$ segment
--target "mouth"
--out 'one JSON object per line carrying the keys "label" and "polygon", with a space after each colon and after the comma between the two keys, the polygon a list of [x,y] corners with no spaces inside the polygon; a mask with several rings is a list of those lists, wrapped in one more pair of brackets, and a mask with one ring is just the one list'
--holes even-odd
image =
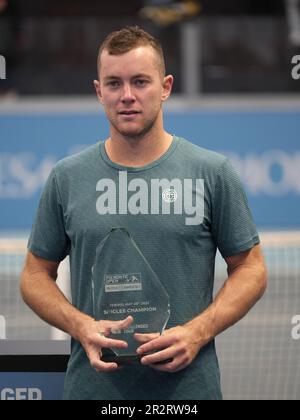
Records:
{"label": "mouth", "polygon": [[119,115],[130,116],[136,115],[141,113],[140,111],[134,110],[125,110],[118,112]]}

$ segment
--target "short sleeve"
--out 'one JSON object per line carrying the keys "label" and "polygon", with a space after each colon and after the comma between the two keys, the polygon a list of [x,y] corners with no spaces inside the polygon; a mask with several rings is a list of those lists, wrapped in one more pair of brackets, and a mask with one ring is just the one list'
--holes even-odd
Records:
{"label": "short sleeve", "polygon": [[247,198],[240,180],[237,174],[227,159],[226,159],[220,168],[218,173],[213,196],[212,211],[212,233],[217,246],[223,257],[228,257],[250,249],[255,245],[259,243],[259,238],[248,204]]}
{"label": "short sleeve", "polygon": [[53,169],[49,176],[42,193],[28,243],[28,248],[33,254],[46,259],[56,261],[61,261],[68,255],[70,247],[70,241],[66,233],[64,219],[63,208],[55,174],[55,169]]}

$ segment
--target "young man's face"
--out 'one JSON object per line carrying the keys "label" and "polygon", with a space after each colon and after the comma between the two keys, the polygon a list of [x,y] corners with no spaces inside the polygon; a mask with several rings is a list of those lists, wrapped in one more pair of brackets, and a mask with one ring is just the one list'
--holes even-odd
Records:
{"label": "young man's face", "polygon": [[110,55],[105,49],[102,53],[99,77],[100,81],[95,83],[96,90],[99,98],[104,107],[107,116],[110,122],[112,130],[117,132],[126,137],[140,137],[147,133],[159,120],[161,116],[161,104],[170,94],[173,80],[172,76],[163,77],[159,65],[159,60],[155,51],[151,46],[141,46],[121,55]]}

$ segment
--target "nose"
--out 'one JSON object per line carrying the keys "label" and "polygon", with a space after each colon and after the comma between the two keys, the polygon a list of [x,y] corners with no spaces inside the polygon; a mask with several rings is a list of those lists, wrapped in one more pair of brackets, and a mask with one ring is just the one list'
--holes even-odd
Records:
{"label": "nose", "polygon": [[123,90],[122,92],[121,101],[124,103],[131,103],[135,101],[135,97],[131,87],[130,84],[124,84]]}

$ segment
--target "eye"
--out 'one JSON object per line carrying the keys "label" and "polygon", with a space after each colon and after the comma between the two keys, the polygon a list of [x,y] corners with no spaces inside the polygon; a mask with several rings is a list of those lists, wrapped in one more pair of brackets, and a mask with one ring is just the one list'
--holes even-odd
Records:
{"label": "eye", "polygon": [[107,82],[107,85],[112,88],[116,88],[119,87],[120,84],[119,81],[115,80],[110,80],[112,81]]}
{"label": "eye", "polygon": [[148,82],[147,80],[143,79],[136,79],[135,81],[135,85],[139,87],[141,87],[145,86]]}

